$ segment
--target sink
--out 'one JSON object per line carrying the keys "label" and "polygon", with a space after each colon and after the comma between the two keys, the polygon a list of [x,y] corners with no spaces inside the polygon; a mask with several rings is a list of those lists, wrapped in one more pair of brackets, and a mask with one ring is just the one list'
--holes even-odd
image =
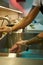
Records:
{"label": "sink", "polygon": [[[8,52],[8,49],[12,47],[16,42],[22,39],[22,35],[19,33],[15,33],[11,32],[13,33],[7,34],[7,33],[2,35],[2,37],[0,37],[0,52]],[[23,45],[22,49],[23,48],[22,50],[24,50],[25,47]]]}
{"label": "sink", "polygon": [[[0,52],[7,52],[9,51],[7,49],[11,48],[16,42],[22,39],[25,40],[29,39],[35,36],[36,34],[22,33],[24,34],[20,33],[16,33],[14,32],[10,34],[5,33],[7,34],[3,34],[1,38],[0,39]],[[26,48],[27,47],[23,46],[21,47],[22,51],[26,50]],[[7,50],[8,51],[6,51],[6,50]]]}
{"label": "sink", "polygon": [[6,43],[7,39],[7,34],[2,34],[2,36],[0,38],[0,49],[5,48]]}

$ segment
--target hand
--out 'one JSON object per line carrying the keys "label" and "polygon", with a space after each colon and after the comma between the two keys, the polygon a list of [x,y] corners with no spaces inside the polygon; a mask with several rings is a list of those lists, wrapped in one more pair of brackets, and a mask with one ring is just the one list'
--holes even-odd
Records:
{"label": "hand", "polygon": [[12,46],[9,50],[9,52],[17,52],[15,53],[20,52],[21,52],[21,45],[25,45],[22,43],[25,43],[27,41],[25,40],[26,41],[22,40],[17,42],[13,45],[15,46]]}
{"label": "hand", "polygon": [[19,53],[21,50],[21,46],[16,44],[13,45],[15,46],[12,46],[9,50],[10,53]]}
{"label": "hand", "polygon": [[2,26],[4,27],[0,27],[0,32],[7,32],[8,33],[12,31],[12,28],[7,26]]}

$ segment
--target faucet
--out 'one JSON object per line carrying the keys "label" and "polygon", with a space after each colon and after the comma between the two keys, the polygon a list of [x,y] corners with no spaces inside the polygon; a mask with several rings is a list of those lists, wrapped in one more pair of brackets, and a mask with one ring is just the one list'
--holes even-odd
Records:
{"label": "faucet", "polygon": [[11,23],[11,22],[8,17],[1,17],[0,15],[0,20],[3,20],[2,24],[1,25],[2,27],[4,20],[8,20],[7,21],[9,26]]}

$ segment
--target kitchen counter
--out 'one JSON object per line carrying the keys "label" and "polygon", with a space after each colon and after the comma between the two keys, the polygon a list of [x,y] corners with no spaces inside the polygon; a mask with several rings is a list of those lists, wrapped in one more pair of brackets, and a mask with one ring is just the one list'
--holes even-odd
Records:
{"label": "kitchen counter", "polygon": [[4,57],[0,57],[0,65],[41,65],[42,64],[43,65],[43,60],[39,60],[29,59],[17,58],[12,58]]}

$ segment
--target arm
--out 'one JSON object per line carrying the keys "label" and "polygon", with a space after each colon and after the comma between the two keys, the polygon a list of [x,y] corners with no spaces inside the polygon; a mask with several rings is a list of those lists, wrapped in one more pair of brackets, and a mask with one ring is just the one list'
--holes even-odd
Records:
{"label": "arm", "polygon": [[13,45],[9,50],[10,52],[14,51],[19,52],[21,48],[21,45],[25,45],[26,46],[36,43],[37,44],[38,42],[38,44],[43,42],[43,37],[40,37],[40,34],[35,37],[29,40],[23,40],[16,42],[17,43]]}
{"label": "arm", "polygon": [[37,35],[37,36],[29,40],[26,40],[28,41],[23,44],[26,45],[24,44],[28,45],[36,43],[37,44],[38,42],[38,44],[43,42],[43,36],[42,38],[40,34]]}
{"label": "arm", "polygon": [[10,32],[14,30],[15,31],[17,31],[19,29],[23,29],[29,24],[32,22],[39,12],[40,10],[40,6],[38,7],[35,6],[35,7],[31,9],[31,10],[26,17],[22,19],[19,23],[16,24],[12,27],[4,26],[6,27],[0,27],[0,32]]}
{"label": "arm", "polygon": [[34,7],[28,14],[24,19],[22,19],[19,23],[12,27],[12,30],[16,30],[15,31],[19,29],[24,28],[33,21],[35,17],[36,17],[40,10],[40,7]]}

